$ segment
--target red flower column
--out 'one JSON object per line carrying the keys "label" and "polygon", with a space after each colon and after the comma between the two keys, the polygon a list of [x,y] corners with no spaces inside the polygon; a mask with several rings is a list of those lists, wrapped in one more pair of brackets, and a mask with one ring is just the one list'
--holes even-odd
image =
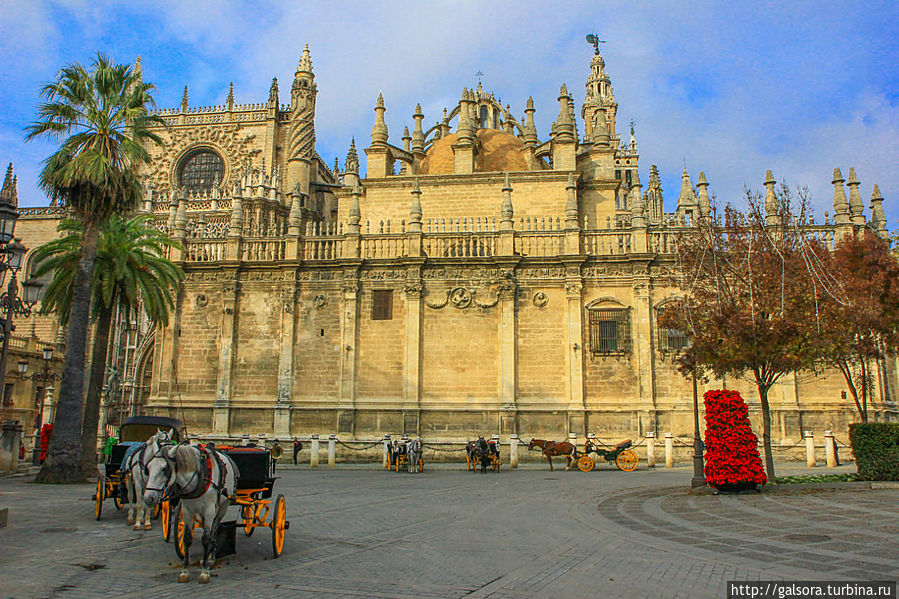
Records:
{"label": "red flower column", "polygon": [[757,447],[758,439],[752,431],[748,416],[748,408],[738,392],[727,390],[710,390],[705,393],[704,400],[707,428],[706,433],[705,474],[707,483],[721,490],[736,490],[751,489],[766,482],[766,477]]}

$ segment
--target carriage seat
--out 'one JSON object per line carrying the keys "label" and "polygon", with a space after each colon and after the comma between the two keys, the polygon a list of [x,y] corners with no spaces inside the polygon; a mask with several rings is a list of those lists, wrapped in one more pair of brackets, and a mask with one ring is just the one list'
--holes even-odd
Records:
{"label": "carriage seat", "polygon": [[616,450],[626,448],[631,446],[632,444],[632,440],[628,439],[626,440],[621,442],[616,445],[615,444],[614,450]]}

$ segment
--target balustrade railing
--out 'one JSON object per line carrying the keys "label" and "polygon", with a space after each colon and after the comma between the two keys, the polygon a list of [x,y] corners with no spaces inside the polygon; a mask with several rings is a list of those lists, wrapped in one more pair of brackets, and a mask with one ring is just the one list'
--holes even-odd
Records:
{"label": "balustrade railing", "polygon": [[630,230],[592,230],[594,231],[583,231],[583,252],[588,255],[600,256],[605,255],[623,255],[630,252],[631,242],[631,234]]}
{"label": "balustrade railing", "polygon": [[537,232],[517,232],[515,240],[515,249],[522,256],[535,256],[540,257],[560,255],[564,246],[564,234],[553,232],[539,231]]}
{"label": "balustrade railing", "polygon": [[313,260],[330,260],[339,258],[343,255],[342,250],[344,240],[343,236],[332,235],[328,236],[324,236],[306,237],[301,241],[299,249],[299,258],[306,261]]}
{"label": "balustrade railing", "polygon": [[286,241],[282,238],[248,239],[245,238],[241,246],[241,259],[247,261],[274,261],[285,259]]}
{"label": "balustrade railing", "polygon": [[462,233],[439,233],[423,234],[422,239],[422,248],[425,254],[430,257],[487,257],[496,255],[498,234],[493,232],[464,232]]}
{"label": "balustrade railing", "polygon": [[184,254],[185,261],[194,262],[216,262],[225,259],[226,255],[226,240],[191,239],[185,241]]}
{"label": "balustrade railing", "polygon": [[361,257],[369,259],[395,258],[409,255],[408,248],[408,236],[401,234],[395,234],[391,235],[385,234],[367,235],[360,238],[361,250]]}

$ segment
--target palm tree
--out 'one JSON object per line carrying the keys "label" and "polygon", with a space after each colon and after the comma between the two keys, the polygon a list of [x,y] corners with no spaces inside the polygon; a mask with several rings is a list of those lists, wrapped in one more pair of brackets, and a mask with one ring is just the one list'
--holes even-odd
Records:
{"label": "palm tree", "polygon": [[[85,474],[94,469],[100,402],[100,391],[103,384],[109,336],[116,305],[130,312],[141,309],[154,324],[167,325],[169,312],[174,304],[172,294],[183,277],[183,270],[165,257],[166,248],[177,247],[177,243],[150,225],[151,216],[140,215],[129,220],[114,215],[101,228],[93,275],[92,294],[92,311],[96,324],[91,360],[91,371],[85,403],[81,440],[82,445],[81,466]],[[61,324],[67,325],[71,307],[72,289],[82,235],[81,222],[64,219],[57,229],[63,236],[40,247],[34,252],[34,259],[38,265],[34,275],[54,274],[44,295],[41,312],[57,312]]]}
{"label": "palm tree", "polygon": [[137,205],[141,196],[141,187],[134,169],[150,159],[145,144],[162,142],[148,127],[163,123],[159,117],[148,115],[147,105],[153,105],[153,85],[142,82],[140,74],[127,65],[118,65],[99,53],[92,62],[90,72],[78,63],[63,67],[55,81],[44,85],[41,94],[45,101],[38,106],[39,120],[27,128],[27,141],[42,136],[61,141],[60,148],[45,160],[39,179],[40,186],[54,200],[67,207],[83,227],[77,267],[74,271],[67,347],[55,425],[46,460],[36,479],[40,482],[82,482],[85,476],[80,471],[83,382],[94,263],[101,225],[113,215],[126,213]]}

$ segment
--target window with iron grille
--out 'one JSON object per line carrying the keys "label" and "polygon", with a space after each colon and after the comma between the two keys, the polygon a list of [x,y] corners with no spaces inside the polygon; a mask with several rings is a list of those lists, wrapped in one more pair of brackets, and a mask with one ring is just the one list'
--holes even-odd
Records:
{"label": "window with iron grille", "polygon": [[590,351],[594,354],[624,354],[630,352],[630,327],[629,308],[588,308],[588,319],[590,339]]}
{"label": "window with iron grille", "polygon": [[665,309],[670,309],[670,307],[656,309],[656,318],[658,333],[658,350],[663,353],[674,352],[674,353],[682,351],[690,345],[690,337],[687,332],[676,328],[665,327],[659,324],[664,313]]}
{"label": "window with iron grille", "polygon": [[180,184],[188,193],[210,192],[221,183],[224,175],[224,162],[218,154],[210,150],[200,149],[189,154],[182,162],[180,170]]}
{"label": "window with iron grille", "polygon": [[372,297],[372,320],[391,320],[392,316],[393,290],[374,290]]}

